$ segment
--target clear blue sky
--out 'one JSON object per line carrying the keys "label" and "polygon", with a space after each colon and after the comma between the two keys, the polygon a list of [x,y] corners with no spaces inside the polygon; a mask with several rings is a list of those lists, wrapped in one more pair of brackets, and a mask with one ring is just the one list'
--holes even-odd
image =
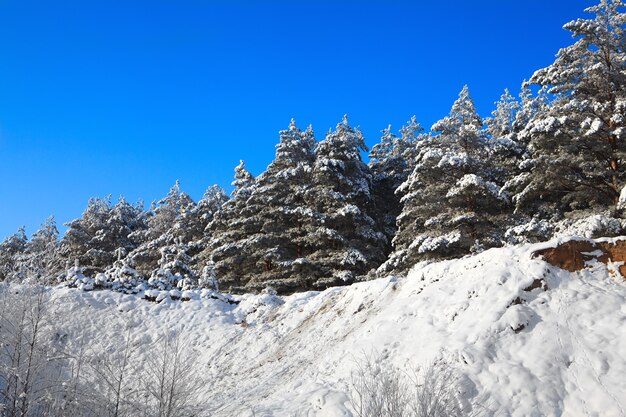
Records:
{"label": "clear blue sky", "polygon": [[144,1],[62,1],[0,0],[0,241],[24,224],[29,235],[52,213],[60,224],[80,216],[90,196],[125,195],[129,201],[144,200],[146,204],[165,195],[176,179],[196,201],[207,186],[217,183],[229,190],[234,168],[241,158],[257,176],[273,158],[279,130],[285,128],[293,116],[302,128],[312,123],[318,140],[347,113],[353,125],[361,126],[370,147],[379,140],[379,131],[391,123],[396,130],[413,115],[426,127],[447,114],[463,84],[468,84],[482,116],[488,116],[506,86],[516,94],[523,79],[552,62],[557,51],[573,41],[561,25],[583,15],[583,8],[595,4],[595,0],[385,1]]}

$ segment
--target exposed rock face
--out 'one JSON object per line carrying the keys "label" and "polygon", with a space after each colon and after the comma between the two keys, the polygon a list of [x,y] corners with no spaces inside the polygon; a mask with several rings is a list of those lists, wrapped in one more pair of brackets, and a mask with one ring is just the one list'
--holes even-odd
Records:
{"label": "exposed rock face", "polygon": [[[589,261],[596,260],[600,262],[606,263],[610,261],[616,263],[626,263],[626,239],[612,242],[599,242],[592,240],[571,240],[563,243],[553,248],[544,249],[533,253],[533,256],[542,256],[549,263],[562,269],[572,272],[578,271],[584,268]],[[620,265],[618,269],[622,277],[626,277],[626,265]]]}

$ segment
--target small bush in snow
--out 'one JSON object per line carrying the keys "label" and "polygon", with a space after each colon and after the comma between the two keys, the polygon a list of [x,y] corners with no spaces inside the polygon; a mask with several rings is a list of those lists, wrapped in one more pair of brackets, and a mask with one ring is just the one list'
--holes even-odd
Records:
{"label": "small bush in snow", "polygon": [[351,389],[349,394],[352,407],[356,417],[451,417],[476,416],[480,413],[473,412],[470,404],[462,396],[463,389],[459,378],[453,369],[444,363],[433,363],[427,367],[406,372],[391,364],[386,362],[383,357],[366,356],[363,360],[359,361],[351,376]]}

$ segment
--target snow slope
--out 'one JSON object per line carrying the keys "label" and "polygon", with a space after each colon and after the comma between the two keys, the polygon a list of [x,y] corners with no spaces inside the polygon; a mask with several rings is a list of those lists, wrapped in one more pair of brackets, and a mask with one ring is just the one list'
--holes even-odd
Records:
{"label": "snow slope", "polygon": [[208,415],[249,416],[351,416],[347,393],[351,371],[364,354],[372,354],[401,367],[425,365],[436,358],[443,358],[461,373],[464,392],[488,416],[626,416],[626,282],[603,264],[596,264],[581,272],[569,273],[530,256],[534,250],[556,244],[552,243],[489,250],[474,257],[416,266],[407,278],[387,278],[319,292],[309,292],[283,297],[267,294],[242,296],[238,305],[201,297],[198,292],[190,302],[166,300],[159,304],[108,291],[86,292],[61,287],[52,291],[60,310],[70,342],[81,335],[98,342],[102,349],[111,349],[123,336],[123,327],[130,326],[134,343],[145,366],[149,366],[149,344],[168,331],[182,331],[198,353],[198,370],[206,380],[206,408]]}

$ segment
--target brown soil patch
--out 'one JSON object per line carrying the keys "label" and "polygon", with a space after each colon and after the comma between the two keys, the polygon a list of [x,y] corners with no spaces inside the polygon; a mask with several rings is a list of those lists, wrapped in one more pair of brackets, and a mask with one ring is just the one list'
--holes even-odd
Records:
{"label": "brown soil patch", "polygon": [[[591,240],[572,240],[561,244],[556,247],[542,250],[533,253],[533,256],[541,256],[550,264],[571,272],[582,270],[586,266],[586,262],[593,260],[606,263],[610,260],[613,262],[626,262],[626,240],[619,240],[614,243],[604,242],[598,242]],[[619,267],[619,271],[622,277],[626,277],[626,264]]]}

